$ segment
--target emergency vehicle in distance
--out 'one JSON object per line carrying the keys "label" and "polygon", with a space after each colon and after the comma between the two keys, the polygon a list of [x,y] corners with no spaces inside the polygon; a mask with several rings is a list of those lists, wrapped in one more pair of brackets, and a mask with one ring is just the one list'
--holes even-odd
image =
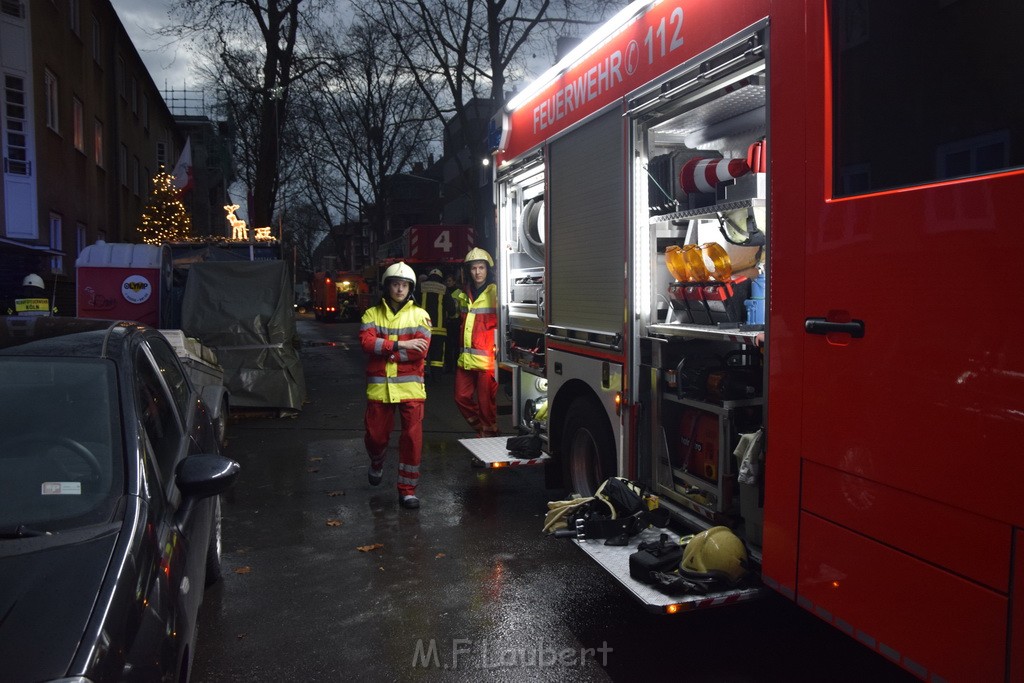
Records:
{"label": "emergency vehicle in distance", "polygon": [[442,269],[446,274],[461,267],[463,258],[475,244],[475,231],[471,225],[461,224],[415,224],[405,229],[400,237],[381,245],[377,252],[379,273],[399,260],[413,267],[418,276],[425,274],[435,267]]}
{"label": "emergency vehicle in distance", "polygon": [[313,274],[311,285],[314,316],[317,321],[358,320],[371,302],[370,288],[364,277],[358,274],[334,271],[321,271]]}
{"label": "emergency vehicle in distance", "polygon": [[[616,473],[650,486],[679,523],[693,531],[724,524],[745,540],[763,583],[924,680],[1024,680],[1024,507],[1019,504],[1024,468],[1019,445],[1024,428],[1024,353],[1006,323],[1024,317],[1017,268],[996,265],[1018,239],[1014,216],[1024,188],[1024,103],[1013,96],[1024,58],[1017,48],[1024,4],[911,1],[666,0],[634,2],[498,113],[494,127],[500,371],[512,374],[514,422],[524,430],[540,430],[552,476],[583,495]],[[575,540],[654,610],[685,611],[755,597],[758,588],[673,599],[629,579],[624,549],[607,548],[600,540]],[[477,455],[489,439],[463,441]]]}

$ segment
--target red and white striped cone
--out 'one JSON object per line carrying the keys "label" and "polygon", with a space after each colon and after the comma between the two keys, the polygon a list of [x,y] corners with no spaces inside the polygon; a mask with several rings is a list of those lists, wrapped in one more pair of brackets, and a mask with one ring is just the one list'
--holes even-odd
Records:
{"label": "red and white striped cone", "polygon": [[682,189],[688,194],[714,192],[717,185],[722,182],[732,180],[750,172],[750,168],[746,160],[740,159],[710,159],[694,158],[687,162],[680,171],[679,182]]}

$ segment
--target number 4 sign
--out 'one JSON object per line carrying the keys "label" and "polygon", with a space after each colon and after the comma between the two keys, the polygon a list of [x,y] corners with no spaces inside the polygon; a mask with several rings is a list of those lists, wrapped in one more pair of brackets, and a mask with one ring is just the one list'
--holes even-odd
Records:
{"label": "number 4 sign", "polygon": [[433,243],[434,248],[439,249],[447,255],[451,252],[453,245],[451,238],[450,230],[445,229],[441,231],[437,236]]}

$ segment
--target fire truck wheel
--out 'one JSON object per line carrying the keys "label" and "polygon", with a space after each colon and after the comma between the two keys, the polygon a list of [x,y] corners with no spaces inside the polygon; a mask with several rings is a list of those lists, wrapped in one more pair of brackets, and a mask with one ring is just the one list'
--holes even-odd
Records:
{"label": "fire truck wheel", "polygon": [[565,482],[570,490],[584,496],[592,495],[599,485],[615,474],[615,455],[612,432],[605,415],[605,409],[592,397],[578,397],[569,407],[562,437],[561,458]]}

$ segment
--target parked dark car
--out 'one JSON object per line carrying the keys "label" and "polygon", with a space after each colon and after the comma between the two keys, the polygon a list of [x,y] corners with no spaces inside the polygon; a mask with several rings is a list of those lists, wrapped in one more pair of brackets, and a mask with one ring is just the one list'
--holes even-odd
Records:
{"label": "parked dark car", "polygon": [[0,681],[187,681],[196,632],[197,613],[206,587],[220,576],[220,495],[235,480],[239,464],[220,455],[209,412],[190,383],[173,349],[158,331],[136,323],[67,318],[0,316]]}

